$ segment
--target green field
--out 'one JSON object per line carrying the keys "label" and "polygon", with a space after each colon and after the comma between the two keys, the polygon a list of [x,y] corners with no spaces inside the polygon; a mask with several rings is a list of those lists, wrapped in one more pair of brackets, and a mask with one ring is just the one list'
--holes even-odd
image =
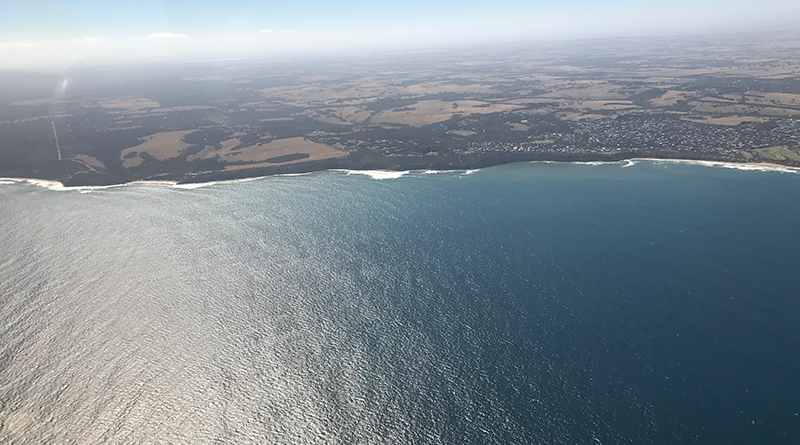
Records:
{"label": "green field", "polygon": [[769,147],[755,150],[756,153],[763,158],[776,161],[785,160],[789,160],[800,161],[800,154],[794,151],[789,150],[787,146],[772,146],[774,147]]}

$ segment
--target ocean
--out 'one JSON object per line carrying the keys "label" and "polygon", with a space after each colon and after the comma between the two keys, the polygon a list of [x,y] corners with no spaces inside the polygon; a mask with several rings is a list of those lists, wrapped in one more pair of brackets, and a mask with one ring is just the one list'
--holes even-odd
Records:
{"label": "ocean", "polygon": [[0,443],[353,444],[800,444],[800,174],[787,170],[659,161],[629,161],[610,164],[522,163],[464,172],[324,172],[201,185],[133,184],[118,187],[66,189],[44,182],[0,181]]}

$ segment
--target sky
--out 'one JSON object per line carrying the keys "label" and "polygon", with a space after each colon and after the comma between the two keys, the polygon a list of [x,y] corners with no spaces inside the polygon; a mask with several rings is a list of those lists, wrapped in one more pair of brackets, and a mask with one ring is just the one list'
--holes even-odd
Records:
{"label": "sky", "polygon": [[106,0],[4,0],[0,5],[0,68],[60,68],[82,64],[114,63],[159,60],[193,60],[263,56],[273,54],[304,54],[432,48],[464,44],[719,32],[797,28],[800,23],[800,0],[604,0],[500,0],[486,1],[464,0],[407,0],[403,1],[325,0],[266,1],[260,0],[156,0],[134,1]]}

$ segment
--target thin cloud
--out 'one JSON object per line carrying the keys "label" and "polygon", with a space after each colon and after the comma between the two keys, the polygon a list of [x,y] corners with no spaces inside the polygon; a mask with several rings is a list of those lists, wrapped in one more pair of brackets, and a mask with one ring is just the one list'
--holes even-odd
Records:
{"label": "thin cloud", "polygon": [[149,35],[149,38],[154,39],[167,39],[184,38],[189,37],[185,34],[179,34],[167,32],[157,32]]}
{"label": "thin cloud", "polygon": [[20,49],[41,48],[45,45],[37,42],[13,41],[0,41],[0,49]]}
{"label": "thin cloud", "polygon": [[72,39],[76,42],[81,43],[86,43],[91,44],[98,43],[104,40],[103,38],[97,37],[81,37],[83,38],[78,38]]}
{"label": "thin cloud", "polygon": [[278,30],[272,29],[261,29],[256,33],[261,34],[266,34],[287,33],[292,33],[295,31],[292,29],[276,29]]}

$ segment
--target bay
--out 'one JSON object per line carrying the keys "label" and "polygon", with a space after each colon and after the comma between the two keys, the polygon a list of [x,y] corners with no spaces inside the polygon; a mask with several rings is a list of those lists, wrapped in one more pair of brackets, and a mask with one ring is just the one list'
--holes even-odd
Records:
{"label": "bay", "polygon": [[787,171],[734,169],[673,162],[639,161],[613,164],[516,164],[466,172],[365,175],[339,171],[186,187],[151,184],[59,191],[10,180],[0,186],[0,443],[533,443],[550,444],[797,443],[800,439],[800,205],[800,175]]}

